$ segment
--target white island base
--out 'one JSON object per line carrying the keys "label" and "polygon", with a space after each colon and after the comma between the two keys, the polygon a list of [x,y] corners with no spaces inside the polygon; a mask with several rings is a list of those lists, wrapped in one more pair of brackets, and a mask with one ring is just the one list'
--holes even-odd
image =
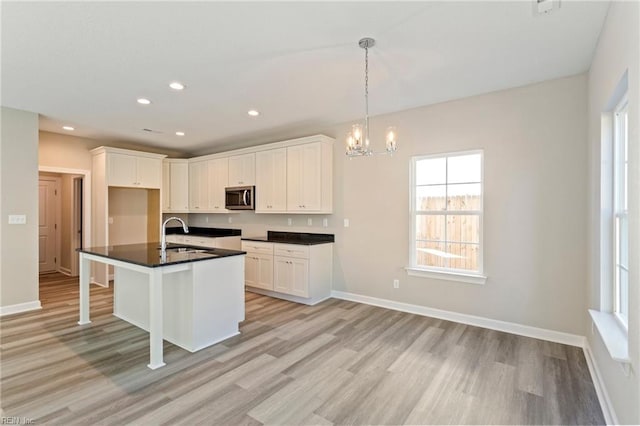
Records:
{"label": "white island base", "polygon": [[[239,322],[244,321],[244,256],[229,256],[189,263],[186,269],[162,274],[162,338],[190,352],[194,352],[239,334]],[[150,306],[149,301],[149,274],[122,267],[114,266],[114,315],[140,328],[149,331]]]}

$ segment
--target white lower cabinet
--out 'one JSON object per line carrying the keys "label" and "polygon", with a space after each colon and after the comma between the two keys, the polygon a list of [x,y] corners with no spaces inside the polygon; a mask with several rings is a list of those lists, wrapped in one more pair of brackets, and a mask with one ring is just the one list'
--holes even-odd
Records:
{"label": "white lower cabinet", "polygon": [[332,281],[332,243],[308,246],[304,245],[242,241],[242,250],[247,252],[245,266],[245,284],[248,290],[301,303],[312,305],[330,297]]}

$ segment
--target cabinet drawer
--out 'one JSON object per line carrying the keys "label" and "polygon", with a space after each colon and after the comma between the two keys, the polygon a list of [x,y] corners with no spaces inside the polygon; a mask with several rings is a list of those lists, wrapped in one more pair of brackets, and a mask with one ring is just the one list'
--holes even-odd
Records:
{"label": "cabinet drawer", "polygon": [[272,255],[274,251],[274,243],[266,243],[250,241],[242,241],[242,250],[248,252],[263,254],[268,254]]}
{"label": "cabinet drawer", "polygon": [[211,248],[215,248],[215,238],[211,237],[189,236],[184,235],[184,243],[187,244],[198,246]]}
{"label": "cabinet drawer", "polygon": [[283,256],[309,259],[309,248],[308,246],[288,244],[274,244],[274,254],[277,256]]}
{"label": "cabinet drawer", "polygon": [[169,243],[173,243],[184,244],[184,235],[180,234],[168,234],[170,235],[166,235],[166,241]]}

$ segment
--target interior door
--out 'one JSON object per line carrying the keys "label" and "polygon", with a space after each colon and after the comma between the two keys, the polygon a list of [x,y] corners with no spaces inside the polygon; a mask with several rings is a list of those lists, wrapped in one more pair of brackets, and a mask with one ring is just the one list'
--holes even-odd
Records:
{"label": "interior door", "polygon": [[57,231],[57,198],[59,190],[59,182],[57,178],[39,178],[39,273],[55,272],[57,269],[57,241],[56,237]]}

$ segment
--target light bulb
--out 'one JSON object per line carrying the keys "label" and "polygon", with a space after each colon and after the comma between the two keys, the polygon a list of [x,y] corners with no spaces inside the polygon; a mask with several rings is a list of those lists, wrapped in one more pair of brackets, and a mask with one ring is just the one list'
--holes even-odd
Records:
{"label": "light bulb", "polygon": [[392,152],[396,151],[397,145],[397,135],[396,128],[392,126],[387,128],[386,137],[386,147],[387,151]]}

